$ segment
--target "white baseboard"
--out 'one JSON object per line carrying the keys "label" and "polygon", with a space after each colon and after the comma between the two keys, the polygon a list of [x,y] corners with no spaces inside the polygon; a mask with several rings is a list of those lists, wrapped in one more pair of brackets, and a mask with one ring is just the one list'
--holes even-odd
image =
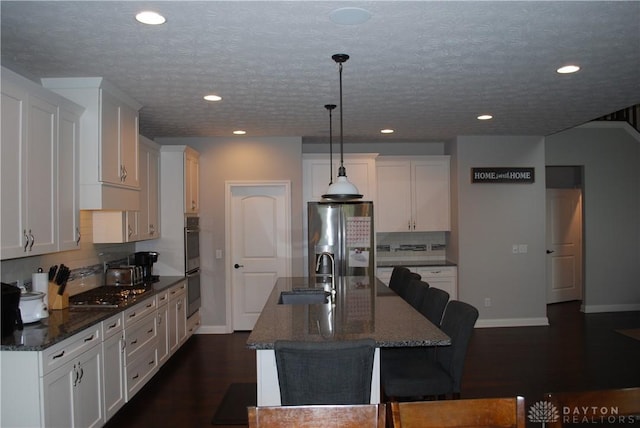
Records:
{"label": "white baseboard", "polygon": [[196,334],[227,334],[232,333],[228,331],[226,326],[213,326],[201,325],[195,333]]}
{"label": "white baseboard", "polygon": [[583,304],[581,308],[582,312],[587,313],[617,312],[636,311],[640,311],[640,302],[635,304],[624,304],[602,305],[585,305]]}
{"label": "white baseboard", "polygon": [[478,319],[475,325],[476,328],[507,327],[514,327],[537,326],[548,326],[549,322],[547,317],[542,317],[538,318],[523,318],[501,319]]}

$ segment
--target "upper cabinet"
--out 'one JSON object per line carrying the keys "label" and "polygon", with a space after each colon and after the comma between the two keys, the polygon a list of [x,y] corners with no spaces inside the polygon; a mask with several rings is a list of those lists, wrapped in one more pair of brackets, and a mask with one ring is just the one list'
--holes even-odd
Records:
{"label": "upper cabinet", "polygon": [[185,214],[197,214],[199,210],[199,153],[190,147],[185,147]]}
{"label": "upper cabinet", "polygon": [[[326,193],[331,180],[335,181],[337,176],[339,164],[339,154],[333,158],[333,168],[331,168],[328,154],[308,154],[303,156],[303,201],[305,204],[304,208],[306,212],[306,202],[322,200],[322,195]],[[346,154],[343,156],[348,180],[355,185],[363,196],[362,200],[373,201],[376,195],[375,189],[376,177],[376,161],[377,153],[372,154]]]}
{"label": "upper cabinet", "polygon": [[377,181],[376,232],[435,231],[450,231],[450,161],[449,156],[421,156],[409,158],[390,156],[378,158],[376,163]]}
{"label": "upper cabinet", "polygon": [[1,90],[2,97],[1,132],[1,197],[2,201],[1,244],[1,259],[21,257],[77,248],[79,243],[78,181],[78,128],[83,108],[8,70],[3,68]]}
{"label": "upper cabinet", "polygon": [[93,243],[123,243],[158,238],[160,234],[159,196],[160,164],[160,150],[158,145],[143,136],[139,136],[139,166],[140,182],[139,203],[140,209],[136,211],[100,210],[94,211],[92,216],[93,224]]}
{"label": "upper cabinet", "polygon": [[81,119],[80,136],[81,145],[80,152],[80,208],[92,210],[138,210],[140,183],[138,154],[138,110],[142,107],[139,103],[100,77],[90,78],[42,78],[43,85],[82,106],[86,109]]}

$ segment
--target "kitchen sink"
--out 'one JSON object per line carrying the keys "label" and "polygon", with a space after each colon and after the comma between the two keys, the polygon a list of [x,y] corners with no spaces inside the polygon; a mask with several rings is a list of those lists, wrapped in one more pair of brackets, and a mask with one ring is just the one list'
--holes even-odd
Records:
{"label": "kitchen sink", "polygon": [[278,304],[327,304],[330,293],[322,289],[305,288],[307,289],[297,289],[290,291],[285,291],[281,292]]}

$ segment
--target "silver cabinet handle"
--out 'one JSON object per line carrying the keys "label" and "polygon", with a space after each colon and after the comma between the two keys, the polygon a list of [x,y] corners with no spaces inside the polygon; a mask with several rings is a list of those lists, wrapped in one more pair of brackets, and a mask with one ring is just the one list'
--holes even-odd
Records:
{"label": "silver cabinet handle", "polygon": [[77,234],[76,245],[78,246],[80,242],[81,238],[81,234],[79,228],[80,227],[76,227],[76,236]]}
{"label": "silver cabinet handle", "polygon": [[131,226],[129,224],[128,229],[128,235],[130,238],[133,234],[133,230]]}
{"label": "silver cabinet handle", "polygon": [[35,240],[34,235],[32,233],[30,229],[29,232],[29,236],[31,241],[29,247],[29,251],[33,251],[32,250]]}
{"label": "silver cabinet handle", "polygon": [[23,230],[23,234],[25,241],[23,252],[27,252],[28,246],[30,241],[26,229]]}

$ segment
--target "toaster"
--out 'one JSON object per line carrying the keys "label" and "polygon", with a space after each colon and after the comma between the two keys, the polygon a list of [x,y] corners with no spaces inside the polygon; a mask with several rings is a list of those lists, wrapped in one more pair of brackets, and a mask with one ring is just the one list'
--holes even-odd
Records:
{"label": "toaster", "polygon": [[105,277],[105,285],[132,285],[142,283],[142,277],[141,268],[137,266],[122,266],[120,267],[111,267],[106,270]]}

